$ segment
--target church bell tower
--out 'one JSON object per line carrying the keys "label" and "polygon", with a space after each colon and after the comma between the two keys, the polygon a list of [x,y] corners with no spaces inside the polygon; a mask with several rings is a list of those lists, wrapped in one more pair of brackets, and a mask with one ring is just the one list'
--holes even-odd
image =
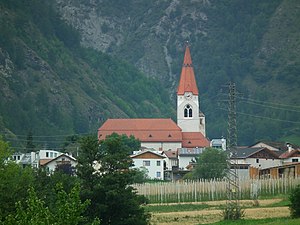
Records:
{"label": "church bell tower", "polygon": [[182,130],[182,132],[201,132],[206,137],[205,126],[205,116],[200,110],[199,94],[192,64],[192,58],[191,60],[190,50],[188,45],[186,45],[185,53],[183,63],[180,79],[177,91],[177,124]]}

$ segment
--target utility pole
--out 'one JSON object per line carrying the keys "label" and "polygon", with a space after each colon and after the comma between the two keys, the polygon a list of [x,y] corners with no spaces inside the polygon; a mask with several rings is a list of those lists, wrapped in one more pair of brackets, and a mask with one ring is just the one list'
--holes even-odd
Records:
{"label": "utility pole", "polygon": [[230,220],[234,220],[242,218],[242,212],[240,208],[239,200],[240,196],[239,189],[239,181],[237,167],[237,161],[236,157],[237,151],[237,135],[236,112],[236,87],[234,82],[230,82],[228,86],[229,91],[228,94],[228,127],[227,150],[227,174],[226,172],[227,188],[226,187],[227,196],[226,207],[224,211],[224,219]]}

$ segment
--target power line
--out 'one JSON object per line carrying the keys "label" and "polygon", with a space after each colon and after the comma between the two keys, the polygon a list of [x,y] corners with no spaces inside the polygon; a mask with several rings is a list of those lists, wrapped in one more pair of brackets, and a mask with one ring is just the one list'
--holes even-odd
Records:
{"label": "power line", "polygon": [[[56,135],[30,135],[34,138],[51,138],[64,137],[77,136],[92,135],[96,133],[72,133],[74,134],[70,134]],[[14,134],[10,133],[3,131],[5,132],[1,131],[3,132],[0,132],[0,135],[7,135],[19,137],[26,137],[29,135],[18,134]]]}
{"label": "power line", "polygon": [[[300,124],[300,122],[296,121],[285,120],[279,119],[268,117],[255,115],[241,112],[235,112],[238,114],[248,116],[259,118],[272,120],[277,121],[284,122],[293,123]],[[228,111],[228,109],[222,108],[219,107],[219,109],[226,111]]]}
{"label": "power line", "polygon": [[291,105],[279,103],[271,102],[263,101],[249,98],[239,97],[237,96],[238,99],[243,99],[241,100],[256,102],[261,103],[265,105],[265,104],[274,105],[282,106],[287,107],[296,108],[300,108],[300,106],[295,105]]}
{"label": "power line", "polygon": [[282,108],[270,105],[266,105],[265,103],[261,103],[253,102],[246,100],[240,100],[243,102],[251,104],[258,105],[266,107],[275,109],[279,110],[283,110],[288,111],[300,113],[300,110],[296,110],[287,108]]}

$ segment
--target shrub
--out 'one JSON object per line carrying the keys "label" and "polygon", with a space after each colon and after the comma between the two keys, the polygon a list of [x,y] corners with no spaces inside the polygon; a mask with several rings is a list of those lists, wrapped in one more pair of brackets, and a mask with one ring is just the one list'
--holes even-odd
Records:
{"label": "shrub", "polygon": [[289,207],[290,209],[292,219],[293,218],[299,218],[300,216],[300,185],[297,185],[295,189],[294,188],[289,197],[289,199],[291,203]]}
{"label": "shrub", "polygon": [[245,213],[243,209],[241,209],[239,205],[234,203],[230,204],[227,204],[224,209],[223,208],[222,215],[224,220],[238,220],[244,217],[244,213]]}

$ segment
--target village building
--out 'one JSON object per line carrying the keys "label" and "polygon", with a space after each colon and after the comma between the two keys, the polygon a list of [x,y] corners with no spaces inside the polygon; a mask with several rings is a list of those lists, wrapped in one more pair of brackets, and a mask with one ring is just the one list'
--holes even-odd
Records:
{"label": "village building", "polygon": [[148,178],[153,179],[164,180],[164,160],[165,156],[163,156],[162,152],[157,152],[149,150],[144,150],[146,151],[140,151],[137,153],[131,156],[134,165],[133,168],[143,169],[144,168],[147,172],[147,174]]}
{"label": "village building", "polygon": [[289,149],[278,157],[281,159],[282,159],[283,163],[284,164],[300,162],[300,150],[298,149],[289,148]]}
{"label": "village building", "polygon": [[53,158],[49,159],[40,166],[45,169],[45,171],[49,173],[50,174],[54,173],[54,171],[60,171],[66,174],[73,175],[75,174],[75,169],[77,165],[77,160],[71,156],[66,154],[59,154],[59,155]]}
{"label": "village building", "polygon": [[[186,167],[195,160],[196,155],[194,153],[187,156],[187,154],[182,154],[182,152],[195,152],[199,153],[201,149],[210,146],[210,142],[206,137],[206,131],[205,116],[200,109],[200,104],[199,93],[195,77],[189,46],[186,46],[182,69],[178,87],[177,90],[177,124],[171,118],[147,118],[117,119],[107,119],[104,123],[98,130],[98,140],[104,140],[108,134],[109,136],[113,133],[124,134],[128,136],[132,135],[141,141],[142,148],[151,149],[158,151],[164,152],[166,157],[165,162],[165,168],[170,169],[180,169],[187,170]],[[168,158],[175,152],[179,159]]]}
{"label": "village building", "polygon": [[234,162],[231,167],[237,169],[238,174],[240,178],[244,179],[253,178],[258,178],[259,176],[259,171],[270,167],[278,166],[282,165],[282,162],[278,155],[275,152],[264,147],[243,147],[237,149],[236,154],[231,157],[233,163]]}

